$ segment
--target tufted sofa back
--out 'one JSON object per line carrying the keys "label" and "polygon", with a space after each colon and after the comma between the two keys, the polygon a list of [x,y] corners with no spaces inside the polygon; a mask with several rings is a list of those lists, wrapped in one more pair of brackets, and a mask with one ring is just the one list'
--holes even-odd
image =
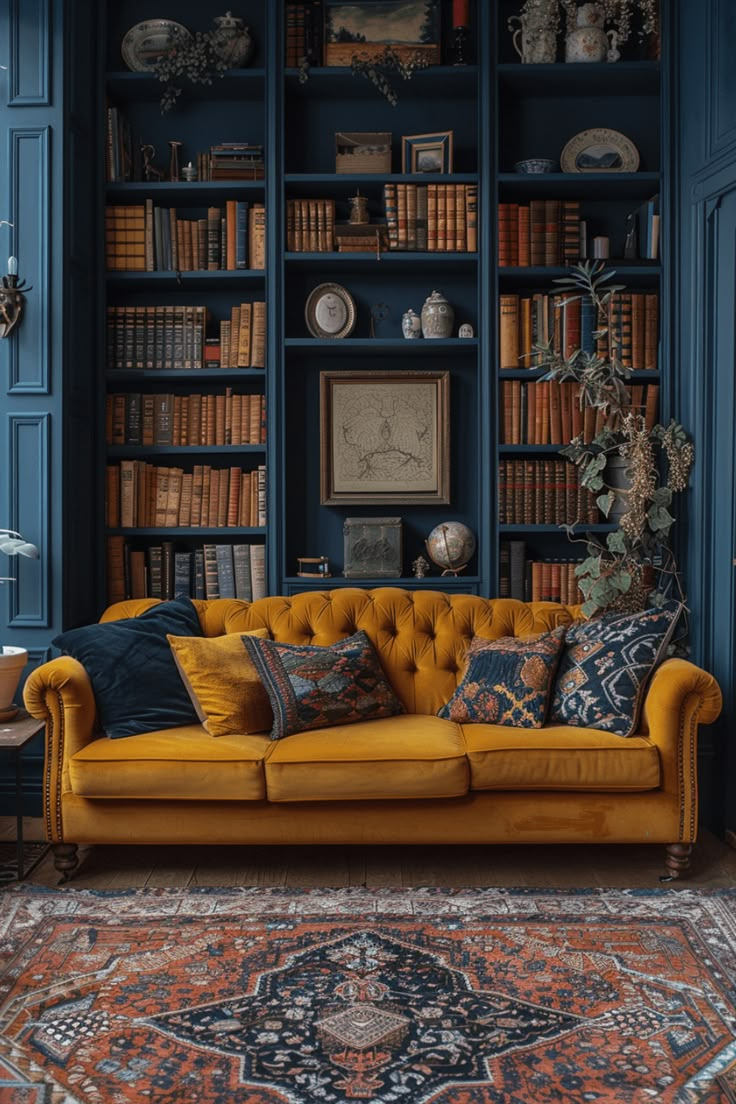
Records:
{"label": "tufted sofa back", "polygon": [[[379,653],[384,670],[408,712],[433,714],[450,698],[462,676],[465,649],[474,635],[495,639],[505,636],[528,636],[571,622],[579,615],[579,607],[546,603],[526,603],[511,599],[486,599],[477,596],[388,587],[371,590],[352,588],[300,593],[291,597],[268,597],[251,603],[230,599],[194,601],[205,636],[216,636],[265,626],[272,638],[286,643],[328,645],[363,629]],[[138,615],[158,602],[152,598],[120,602],[108,608],[100,620],[109,621]]]}

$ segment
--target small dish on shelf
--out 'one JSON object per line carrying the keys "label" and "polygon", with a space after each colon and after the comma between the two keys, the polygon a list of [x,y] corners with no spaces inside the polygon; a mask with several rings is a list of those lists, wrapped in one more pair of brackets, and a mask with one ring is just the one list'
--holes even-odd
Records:
{"label": "small dish on shelf", "polygon": [[637,172],[640,160],[638,150],[630,139],[618,131],[606,128],[594,128],[581,132],[570,139],[562,150],[560,159],[563,172],[571,173],[584,172]]}
{"label": "small dish on shelf", "polygon": [[347,338],[353,330],[356,322],[356,308],[354,300],[348,291],[340,285],[332,283],[325,283],[314,288],[308,297],[305,307],[305,320],[310,333],[314,338]]}
{"label": "small dish on shelf", "polygon": [[535,174],[556,172],[558,169],[558,161],[546,158],[530,158],[518,161],[514,165],[515,172],[522,174]]}
{"label": "small dish on shelf", "polygon": [[174,47],[184,45],[191,41],[192,35],[186,27],[170,19],[153,19],[136,24],[126,32],[121,45],[122,57],[129,69],[135,72],[151,72],[161,58],[169,54]]}

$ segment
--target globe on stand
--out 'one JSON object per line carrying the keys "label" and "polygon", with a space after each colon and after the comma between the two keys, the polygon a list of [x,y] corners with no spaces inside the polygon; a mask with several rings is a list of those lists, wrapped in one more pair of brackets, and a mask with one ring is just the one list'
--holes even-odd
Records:
{"label": "globe on stand", "polygon": [[451,521],[438,524],[430,533],[425,543],[430,558],[435,565],[443,569],[442,576],[449,575],[456,576],[466,568],[475,551],[476,543],[474,533],[461,522]]}

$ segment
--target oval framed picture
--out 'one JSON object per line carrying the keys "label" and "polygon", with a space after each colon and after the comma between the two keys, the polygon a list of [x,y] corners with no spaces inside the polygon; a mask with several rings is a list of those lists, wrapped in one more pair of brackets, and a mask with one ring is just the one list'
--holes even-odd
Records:
{"label": "oval framed picture", "polygon": [[324,283],[314,288],[308,297],[305,307],[305,318],[308,330],[313,337],[334,339],[348,337],[353,330],[356,322],[356,308],[354,300],[348,291],[340,285],[332,283]]}
{"label": "oval framed picture", "polygon": [[562,173],[593,172],[637,172],[640,160],[638,151],[629,138],[619,132],[606,128],[594,128],[579,133],[569,140],[563,149],[560,159]]}

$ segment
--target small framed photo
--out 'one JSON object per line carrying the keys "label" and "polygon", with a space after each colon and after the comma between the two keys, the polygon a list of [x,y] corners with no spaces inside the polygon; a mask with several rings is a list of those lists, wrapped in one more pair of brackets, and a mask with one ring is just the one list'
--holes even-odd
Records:
{"label": "small framed photo", "polygon": [[321,371],[321,474],[320,501],[322,505],[412,503],[450,503],[449,371]]}
{"label": "small framed photo", "polygon": [[430,134],[402,136],[402,173],[453,173],[453,130]]}

